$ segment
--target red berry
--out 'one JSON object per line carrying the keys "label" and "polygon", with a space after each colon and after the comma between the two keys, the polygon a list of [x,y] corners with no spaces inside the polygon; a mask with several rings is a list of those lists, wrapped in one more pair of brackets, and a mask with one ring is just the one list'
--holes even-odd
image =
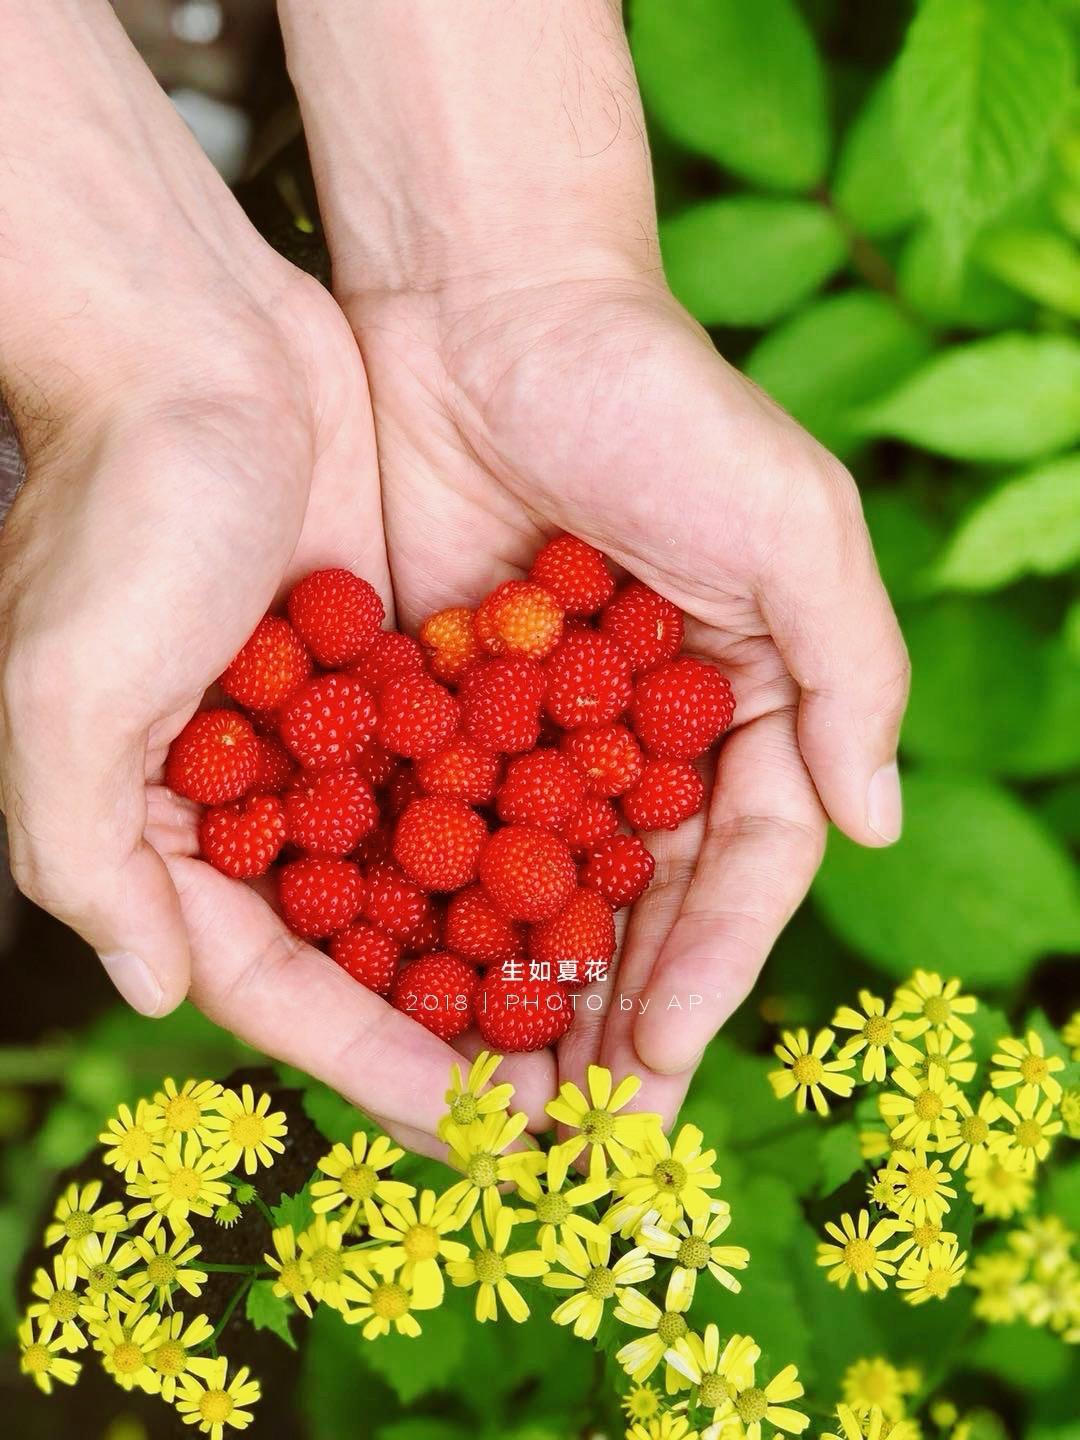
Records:
{"label": "red berry", "polygon": [[511,919],[535,922],[549,918],[566,904],[576,885],[576,869],[570,852],[564,841],[548,831],[525,825],[508,825],[494,832],[481,849],[479,867],[481,883],[495,905]]}
{"label": "red berry", "polygon": [[218,681],[225,693],[250,710],[276,710],[311,673],[311,658],[301,639],[285,618],[266,615]]}
{"label": "red berry", "polygon": [[429,892],[447,892],[460,889],[476,878],[478,855],[487,835],[487,828],[482,818],[463,801],[443,796],[423,796],[410,802],[398,822],[393,843],[394,858],[406,874]]}
{"label": "red berry", "polygon": [[433,673],[441,680],[452,683],[458,682],[483,653],[473,627],[473,611],[460,605],[439,611],[429,616],[420,627],[419,638],[428,651],[429,664]]}
{"label": "red berry", "polygon": [[628,660],[615,644],[599,633],[582,628],[571,632],[545,663],[546,679],[545,708],[553,720],[564,729],[601,725],[614,721],[629,704],[632,692],[631,668]]}
{"label": "red berry", "polygon": [[519,929],[496,908],[480,886],[473,886],[452,896],[447,908],[445,928],[445,943],[449,949],[476,963],[487,964],[512,958],[523,953],[523,940]]}
{"label": "red berry", "polygon": [[633,699],[632,712],[635,730],[647,749],[658,758],[690,761],[703,754],[730,725],[736,706],[729,682],[715,667],[693,658],[685,656],[652,669],[638,681]]}
{"label": "red berry", "polygon": [[687,762],[671,760],[646,761],[639,783],[621,799],[625,819],[638,830],[673,829],[700,810],[704,797],[704,783],[694,768]]}
{"label": "red berry", "polygon": [[553,980],[544,980],[519,976],[505,963],[488,968],[479,986],[474,1001],[476,1023],[486,1044],[499,1053],[515,1053],[538,1050],[556,1041],[569,1029],[574,1013],[572,1002],[566,987]]}
{"label": "red berry", "polygon": [[528,951],[530,958],[538,964],[547,967],[553,978],[573,989],[606,978],[606,971],[616,948],[616,935],[611,906],[596,890],[582,888],[575,891],[566,906],[554,917],[532,927],[529,934]]}
{"label": "red berry", "polygon": [[539,734],[539,716],[544,693],[545,681],[543,670],[537,662],[527,659],[505,657],[479,664],[469,671],[461,686],[464,732],[481,747],[493,752],[516,753],[530,750],[536,745]]}
{"label": "red berry", "polygon": [[400,632],[383,630],[378,633],[358,661],[352,671],[354,677],[376,694],[391,679],[404,675],[422,673],[424,663],[424,653],[416,640]]}
{"label": "red berry", "polygon": [[253,786],[259,769],[260,757],[257,735],[246,718],[233,710],[215,709],[196,713],[178,735],[170,748],[165,767],[165,784],[179,795],[206,805],[221,805],[238,798]]}
{"label": "red berry", "polygon": [[396,865],[384,862],[371,865],[366,872],[366,887],[362,907],[363,918],[392,935],[405,946],[411,946],[418,936],[423,936],[429,924],[432,907],[427,894],[418,886],[406,877]]}
{"label": "red berry", "polygon": [[587,856],[581,875],[582,884],[596,891],[613,906],[619,908],[633,903],[647,889],[655,870],[655,860],[638,836],[618,834],[596,846]]}
{"label": "red berry", "polygon": [[329,949],[330,956],[339,966],[370,989],[384,996],[389,994],[397,970],[401,947],[388,933],[366,924],[360,923],[352,925],[333,936]]}
{"label": "red berry", "polygon": [[477,985],[477,974],[473,967],[453,953],[445,951],[430,954],[412,962],[399,971],[392,990],[392,1004],[442,1039],[451,1040],[468,1029],[473,1019],[473,1003]]}
{"label": "red berry", "polygon": [[390,781],[397,768],[398,761],[376,741],[372,739],[357,747],[354,759],[354,767],[374,788]]}
{"label": "red berry", "polygon": [[530,571],[530,578],[550,590],[569,615],[584,616],[591,615],[609,600],[614,590],[614,582],[601,553],[572,535],[564,534],[555,537],[544,545],[537,555]]}
{"label": "red berry", "polygon": [[561,831],[580,806],[584,791],[584,777],[572,760],[556,750],[537,750],[513,760],[509,765],[497,797],[497,813],[504,821],[530,824]]}
{"label": "red berry", "polygon": [[509,655],[541,660],[551,653],[561,638],[563,623],[563,608],[549,590],[534,582],[525,580],[509,580],[500,585],[485,598],[473,616],[474,631],[482,648],[492,655]]}
{"label": "red berry", "polygon": [[409,934],[405,943],[405,949],[410,955],[442,949],[443,939],[443,915],[440,907],[430,903],[420,923]]}
{"label": "red berry", "polygon": [[575,761],[584,774],[587,790],[608,797],[620,794],[633,786],[640,776],[643,763],[641,749],[632,733],[624,725],[613,724],[595,728],[573,730],[562,737],[562,750]]}
{"label": "red berry", "polygon": [[285,743],[308,770],[335,769],[354,762],[374,733],[377,716],[374,698],[368,689],[347,674],[332,674],[313,679],[299,689],[288,702],[281,713],[280,732]]}
{"label": "red berry", "polygon": [[264,875],[286,841],[286,832],[282,802],[276,795],[251,795],[225,807],[209,809],[202,816],[199,826],[199,843],[202,856],[216,869],[239,880]]}
{"label": "red berry", "polygon": [[350,858],[365,868],[391,860],[392,831],[384,825],[380,825],[362,840]]}
{"label": "red berry", "polygon": [[282,791],[294,778],[297,773],[297,766],[295,760],[276,739],[258,735],[256,742],[258,749],[258,766],[252,788],[258,792],[275,793]]}
{"label": "red berry", "polygon": [[600,621],[601,632],[617,643],[628,658],[635,672],[675,657],[683,641],[684,625],[683,615],[679,608],[641,582],[631,580],[603,611]]}
{"label": "red berry", "polygon": [[279,895],[285,923],[295,934],[308,939],[327,936],[352,924],[360,912],[365,893],[364,879],[358,867],[350,862],[334,859],[305,858],[285,865],[278,872]]}
{"label": "red berry", "polygon": [[427,758],[444,748],[457,729],[459,718],[459,703],[447,688],[423,674],[411,674],[397,677],[386,684],[380,694],[381,713],[378,732],[379,742],[392,753],[413,759]]}
{"label": "red berry", "polygon": [[354,849],[378,824],[379,810],[370,785],[354,767],[344,768],[306,777],[290,790],[284,800],[289,841],[314,855],[328,857],[342,857]]}
{"label": "red berry", "polygon": [[365,580],[344,569],[328,569],[315,572],[298,582],[289,596],[287,607],[290,620],[319,663],[328,667],[339,667],[355,663],[380,630],[385,617],[384,607],[374,588]]}
{"label": "red berry", "polygon": [[385,805],[385,811],[388,818],[396,820],[408,807],[411,803],[424,793],[414,766],[408,763],[397,766],[387,786]]}
{"label": "red berry", "polygon": [[416,765],[417,778],[424,791],[430,794],[451,796],[471,804],[487,804],[494,797],[499,771],[499,758],[463,735],[451,740],[447,747]]}
{"label": "red berry", "polygon": [[562,837],[574,853],[587,850],[617,833],[619,825],[619,815],[609,799],[593,794],[586,794],[580,806],[562,832]]}

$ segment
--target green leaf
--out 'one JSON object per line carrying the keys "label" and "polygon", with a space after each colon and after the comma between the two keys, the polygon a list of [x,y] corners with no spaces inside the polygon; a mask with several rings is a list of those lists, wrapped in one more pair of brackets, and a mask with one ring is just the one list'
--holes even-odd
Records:
{"label": "green leaf", "polygon": [[980,239],[974,252],[978,263],[991,274],[1035,301],[1074,319],[1080,319],[1080,257],[1076,244],[1056,230],[1019,226],[1010,226],[997,229]]}
{"label": "green leaf", "polygon": [[933,580],[942,589],[989,590],[1009,583],[1025,573],[1053,574],[1065,571],[1080,560],[1080,455],[1072,454],[1003,481],[977,503],[956,530],[933,571]]}
{"label": "green leaf", "polygon": [[925,224],[913,232],[904,245],[897,263],[897,285],[899,296],[912,311],[939,328],[987,331],[1025,322],[1031,306],[1014,290],[1004,285],[971,262],[958,266],[950,262],[946,240],[941,230]]}
{"label": "green leaf", "polygon": [[348,1143],[356,1131],[364,1131],[370,1135],[381,1133],[369,1118],[330,1088],[318,1082],[308,1083],[302,1094],[302,1105],[305,1113],[329,1143]]}
{"label": "green leaf", "polygon": [[752,351],[745,365],[746,372],[827,447],[841,453],[849,449],[858,434],[849,422],[849,413],[902,381],[930,354],[930,339],[883,296],[867,290],[854,290],[820,300],[769,333]]}
{"label": "green leaf", "polygon": [[822,1135],[820,1140],[821,1174],[820,1188],[823,1195],[830,1194],[844,1184],[862,1165],[857,1126],[847,1122],[833,1123]]}
{"label": "green leaf", "polygon": [[893,72],[887,72],[871,92],[847,133],[840,151],[832,186],[833,197],[842,214],[864,235],[876,239],[890,236],[904,229],[918,214],[917,198],[896,140],[894,112],[895,81]]}
{"label": "green leaf", "polygon": [[997,1383],[1011,1384],[1024,1391],[1044,1389],[1064,1382],[1070,1372],[1072,1360],[1069,1347],[1049,1331],[1021,1323],[988,1325],[971,1348],[966,1358],[968,1363],[992,1376]]}
{"label": "green leaf", "polygon": [[380,1428],[377,1433],[377,1440],[468,1440],[476,1433],[473,1428],[429,1416],[420,1416],[393,1422]]}
{"label": "green leaf", "polygon": [[707,154],[737,175],[770,188],[806,190],[823,179],[829,142],[823,70],[810,31],[792,0],[688,0],[636,0],[631,12],[631,42],[639,79],[647,104],[670,133],[688,148]]}
{"label": "green leaf", "polygon": [[782,316],[815,291],[845,261],[845,241],[837,221],[823,206],[809,201],[748,195],[704,202],[661,224],[660,239],[666,274],[674,293],[704,325],[765,325]]}
{"label": "green leaf", "polygon": [[898,388],[861,412],[857,422],[865,434],[894,437],[952,458],[976,461],[1026,461],[1068,446],[1080,438],[1080,344],[1064,336],[1005,334],[945,351],[930,360]]}
{"label": "green leaf", "polygon": [[246,1299],[246,1316],[256,1330],[269,1330],[280,1338],[291,1348],[296,1349],[296,1342],[291,1332],[289,1322],[292,1311],[285,1299],[275,1295],[272,1286],[273,1282],[267,1279],[259,1279],[252,1284],[248,1291]]}
{"label": "green leaf", "polygon": [[904,779],[905,829],[901,843],[884,850],[866,850],[834,833],[814,890],[815,899],[838,934],[891,976],[904,979],[916,966],[958,975],[967,982],[1001,986],[1017,978],[1041,954],[1080,945],[1080,911],[1072,866],[1066,854],[1031,812],[1002,789],[989,782],[961,775],[915,772]]}
{"label": "green leaf", "polygon": [[909,492],[899,489],[871,489],[863,492],[862,499],[865,518],[869,529],[882,578],[894,603],[926,594],[925,570],[940,548],[940,533],[934,520]]}
{"label": "green leaf", "polygon": [[[414,1339],[394,1333],[364,1344],[364,1357],[369,1367],[386,1381],[404,1405],[409,1405],[421,1395],[452,1384],[465,1351],[470,1327],[475,1323],[471,1314],[467,1314],[459,1296],[450,1290],[442,1306],[418,1315],[423,1334]],[[471,1289],[468,1298],[474,1298]]]}
{"label": "green leaf", "polygon": [[999,212],[1043,160],[1052,132],[1070,98],[1073,55],[1066,30],[1040,0],[924,0],[911,24],[896,69],[896,118],[899,143],[924,209],[960,243],[984,221]]}
{"label": "green leaf", "polygon": [[308,1227],[314,1217],[309,1191],[306,1188],[295,1194],[281,1196],[279,1202],[270,1208],[276,1228],[291,1226],[296,1233]]}

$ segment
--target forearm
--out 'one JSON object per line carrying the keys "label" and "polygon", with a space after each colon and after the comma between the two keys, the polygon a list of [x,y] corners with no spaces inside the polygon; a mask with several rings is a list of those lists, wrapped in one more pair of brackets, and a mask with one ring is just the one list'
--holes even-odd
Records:
{"label": "forearm", "polygon": [[534,274],[650,268],[656,264],[652,182],[637,86],[615,0],[313,0],[278,0],[289,62],[298,91],[334,259],[338,290],[441,286],[515,268],[526,255]]}

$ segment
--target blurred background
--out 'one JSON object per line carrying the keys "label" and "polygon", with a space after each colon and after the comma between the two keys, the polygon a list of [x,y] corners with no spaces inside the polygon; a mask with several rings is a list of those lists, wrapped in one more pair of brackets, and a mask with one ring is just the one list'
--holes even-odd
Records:
{"label": "blurred background", "polygon": [[[1073,81],[1080,8],[1076,0],[961,0],[933,5],[939,27],[916,47],[906,0],[677,0],[638,0],[627,7],[654,149],[666,271],[674,290],[736,362],[852,467],[913,659],[914,687],[903,739],[906,834],[894,851],[865,852],[835,837],[813,894],[785,933],[755,995],[709,1053],[687,1111],[720,1141],[726,1193],[758,1215],[762,1243],[753,1250],[762,1296],[738,1327],[775,1332],[824,1392],[854,1355],[900,1346],[900,1360],[949,1367],[956,1393],[992,1405],[1001,1422],[984,1435],[1076,1440],[1080,1374],[1058,1338],[1029,1326],[971,1327],[964,1298],[914,1313],[828,1295],[805,1260],[824,1163],[812,1128],[785,1140],[762,1078],[775,1023],[821,1023],[864,982],[880,991],[920,966],[960,976],[1002,1016],[1037,1017],[1048,1033],[1080,1005],[1075,849],[1080,839],[1080,342],[1080,118]],[[0,854],[0,946],[8,995],[0,1027],[0,1326],[9,1331],[18,1309],[17,1272],[63,1172],[77,1165],[112,1106],[154,1089],[163,1075],[223,1075],[256,1059],[189,1009],[151,1024],[119,1008],[94,958],[72,935],[15,895]],[[512,1355],[505,1337],[447,1332],[418,1365],[360,1357],[349,1336],[317,1325],[301,1356],[275,1349],[256,1435],[451,1440],[488,1426],[543,1440],[584,1433],[578,1406],[590,1379],[564,1335],[522,1331]],[[115,0],[130,35],[260,229],[298,264],[328,279],[303,142],[270,0]],[[125,1396],[89,1367],[75,1394],[47,1403],[22,1381],[10,1350],[0,1351],[0,1403],[19,1440],[71,1436],[142,1440],[184,1430],[158,1402]],[[952,107],[952,83],[982,85],[966,24],[983,21],[991,84],[962,115]],[[0,410],[0,513],[21,479],[16,439]],[[1069,1157],[1054,1174],[1057,1207],[1080,1224],[1080,1163]],[[485,1376],[481,1407],[466,1381]]]}

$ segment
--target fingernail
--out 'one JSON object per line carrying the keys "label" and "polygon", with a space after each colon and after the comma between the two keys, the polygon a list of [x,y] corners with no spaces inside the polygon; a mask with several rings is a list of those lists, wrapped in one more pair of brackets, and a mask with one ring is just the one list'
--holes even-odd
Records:
{"label": "fingernail", "polygon": [[100,956],[103,966],[117,990],[124,999],[133,1009],[146,1016],[155,1016],[160,1012],[163,998],[162,988],[151,970],[140,957],[131,953],[120,952]]}
{"label": "fingernail", "polygon": [[884,841],[891,844],[900,838],[902,827],[902,802],[899,775],[897,763],[894,761],[877,769],[870,782],[867,795],[867,822],[870,829]]}

